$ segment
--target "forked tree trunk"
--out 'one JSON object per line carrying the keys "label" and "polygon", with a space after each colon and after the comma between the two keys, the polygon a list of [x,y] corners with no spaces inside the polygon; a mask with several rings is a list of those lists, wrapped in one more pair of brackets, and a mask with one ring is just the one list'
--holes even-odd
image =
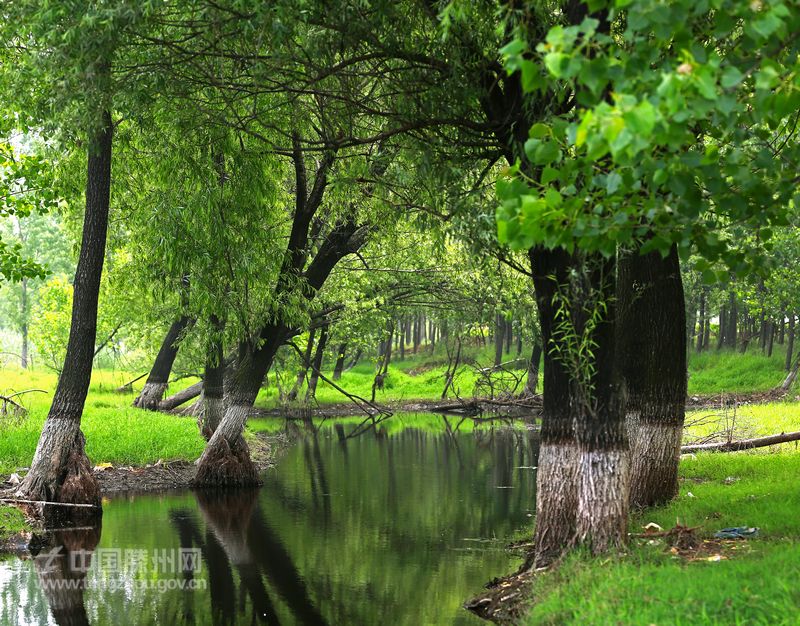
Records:
{"label": "forked tree trunk", "polygon": [[574,539],[576,529],[577,491],[577,469],[578,453],[571,411],[569,374],[564,364],[556,358],[553,352],[555,311],[554,296],[558,285],[566,282],[569,255],[561,249],[550,251],[535,249],[530,252],[536,300],[540,320],[544,353],[544,377],[545,393],[543,401],[541,439],[537,473],[535,530],[534,535],[534,551],[526,560],[523,569],[545,567],[561,556]]}
{"label": "forked tree trunk", "polygon": [[105,111],[91,139],[88,152],[85,214],[80,252],[75,276],[71,324],[64,365],[30,470],[20,486],[19,493],[28,499],[100,505],[100,492],[84,449],[84,436],[80,429],[81,418],[90,382],[95,347],[99,290],[104,260],[110,198],[112,143],[113,128],[110,113]]}
{"label": "forked tree trunk", "polygon": [[631,451],[631,505],[644,507],[665,503],[678,493],[678,465],[685,412],[686,384],[686,333],[684,297],[677,250],[673,247],[665,259],[657,251],[642,256],[635,251],[621,257],[618,282],[619,324],[619,352],[621,366],[627,389],[627,417]]}
{"label": "forked tree trunk", "polygon": [[337,353],[337,359],[334,367],[333,376],[333,380],[339,380],[343,372],[345,363],[345,358],[347,347],[347,342],[340,344]]}
{"label": "forked tree trunk", "polygon": [[157,410],[167,388],[169,377],[179,349],[178,341],[184,330],[195,321],[184,315],[172,323],[164,339],[143,389],[133,403],[135,407],[153,411]]}

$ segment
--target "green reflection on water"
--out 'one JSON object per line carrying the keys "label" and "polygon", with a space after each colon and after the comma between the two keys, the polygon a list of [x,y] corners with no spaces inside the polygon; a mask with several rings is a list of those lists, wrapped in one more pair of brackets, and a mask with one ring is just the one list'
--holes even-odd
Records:
{"label": "green reflection on water", "polygon": [[[281,425],[297,440],[266,475],[262,490],[221,494],[178,493],[115,498],[105,504],[102,536],[86,579],[86,591],[42,592],[43,566],[37,561],[0,561],[3,604],[0,614],[1,623],[182,624],[244,623],[413,624],[481,623],[460,606],[491,577],[508,572],[518,564],[502,547],[516,531],[530,526],[534,503],[536,440],[531,431],[494,424],[415,415],[391,418],[375,426],[360,419]],[[199,572],[156,571],[152,554],[176,551],[182,546],[200,549],[203,563]],[[146,566],[135,572],[125,557],[132,550],[143,550],[148,556]],[[159,581],[175,585],[191,579],[202,588],[191,591],[157,589]],[[123,558],[119,568],[107,563],[107,549],[120,549]],[[71,550],[80,550],[81,541],[72,541]]]}

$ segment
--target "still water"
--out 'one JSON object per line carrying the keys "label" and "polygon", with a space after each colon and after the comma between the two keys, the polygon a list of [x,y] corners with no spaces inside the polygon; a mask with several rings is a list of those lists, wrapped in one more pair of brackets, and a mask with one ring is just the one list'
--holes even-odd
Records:
{"label": "still water", "polygon": [[263,489],[222,494],[178,492],[116,497],[105,501],[102,530],[84,529],[58,533],[53,542],[65,548],[55,557],[45,547],[37,558],[0,560],[0,625],[26,624],[172,625],[191,624],[481,624],[460,606],[493,577],[510,572],[519,563],[502,548],[515,532],[532,526],[537,442],[532,432],[503,424],[418,415],[393,417],[377,425],[351,420],[287,426],[292,442],[281,454],[276,466],[265,474]]}

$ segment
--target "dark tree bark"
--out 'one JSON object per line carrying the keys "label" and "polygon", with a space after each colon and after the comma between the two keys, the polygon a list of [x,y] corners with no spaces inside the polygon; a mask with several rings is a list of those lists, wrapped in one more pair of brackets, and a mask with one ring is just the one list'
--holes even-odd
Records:
{"label": "dark tree bark", "polygon": [[710,346],[710,304],[707,297],[706,301],[706,305],[704,325],[703,338],[703,350],[708,350]]}
{"label": "dark tree bark", "polygon": [[533,347],[531,357],[528,363],[527,377],[523,395],[530,396],[535,395],[538,386],[539,372],[539,365],[542,354],[542,345],[537,341]]}
{"label": "dark tree bark", "polygon": [[779,335],[777,341],[779,345],[784,345],[785,341],[786,321],[786,314],[785,310],[782,310],[779,320]]}
{"label": "dark tree bark", "polygon": [[775,328],[775,324],[773,320],[768,321],[768,327],[767,352],[767,356],[770,357],[772,356],[774,346]]}
{"label": "dark tree bark", "polygon": [[189,317],[184,315],[172,323],[164,339],[143,389],[133,403],[135,407],[154,411],[159,409],[159,404],[162,400],[168,384],[170,374],[179,350],[178,340],[185,329],[191,326],[195,321]]}
{"label": "dark tree bark", "polygon": [[787,344],[785,364],[785,371],[790,372],[794,350],[795,330],[796,317],[794,312],[789,314]]}
{"label": "dark tree bark", "polygon": [[727,319],[728,315],[726,306],[723,306],[720,311],[719,318],[719,325],[717,346],[717,350],[721,350],[724,345],[725,341],[725,335],[727,328],[728,321]]}
{"label": "dark tree bark", "polygon": [[309,337],[303,359],[299,366],[297,377],[293,387],[289,394],[287,399],[291,402],[296,400],[303,383],[305,380],[308,373],[308,365],[311,361],[314,347],[316,328],[311,328],[309,332]]}
{"label": "dark tree bark", "polygon": [[738,309],[735,294],[732,290],[729,294],[728,310],[729,312],[728,321],[728,325],[725,336],[725,340],[726,346],[732,349],[735,349],[737,345],[738,317]]}
{"label": "dark tree bark", "polygon": [[332,377],[334,381],[340,380],[344,369],[345,362],[345,358],[347,347],[347,342],[340,344],[340,345],[337,351],[337,359],[334,368]]}
{"label": "dark tree bark", "polygon": [[560,249],[550,251],[538,248],[531,251],[530,256],[544,351],[544,383],[546,391],[543,401],[541,440],[537,474],[536,509],[536,521],[533,552],[526,561],[524,569],[543,567],[557,560],[575,538],[578,491],[578,453],[571,408],[573,404],[570,397],[570,376],[565,364],[554,356],[553,345],[556,340],[553,336],[555,316],[554,298],[558,285],[566,283],[569,258],[569,254]]}
{"label": "dark tree bark", "polygon": [[706,309],[706,294],[704,288],[700,296],[700,306],[698,318],[699,327],[699,331],[697,335],[696,350],[699,354],[702,351],[704,344]]}
{"label": "dark tree bark", "polygon": [[498,312],[496,314],[494,336],[495,351],[494,362],[494,366],[497,367],[502,363],[504,342],[504,338],[506,327],[505,319],[503,318],[502,314]]}
{"label": "dark tree bark", "polygon": [[381,356],[371,390],[371,402],[375,403],[376,390],[383,390],[385,378],[388,372],[388,368],[391,360],[392,352],[392,339],[394,331],[394,324],[391,319],[388,323],[388,336],[385,342],[386,349]]}
{"label": "dark tree bark", "polygon": [[20,486],[19,492],[28,499],[100,505],[100,494],[89,460],[84,451],[84,437],[79,426],[90,382],[96,337],[99,290],[104,261],[110,199],[113,124],[109,112],[105,110],[91,136],[88,152],[85,213],[80,251],[74,283],[72,317],[64,365],[30,470]]}
{"label": "dark tree bark", "polygon": [[631,506],[650,506],[666,502],[676,495],[678,488],[678,465],[685,412],[686,386],[686,332],[684,296],[677,249],[673,247],[664,259],[657,251],[642,256],[635,251],[621,257],[618,282],[618,296],[620,323],[619,338],[619,356],[628,396],[627,417],[631,450]]}
{"label": "dark tree bark", "polygon": [[513,337],[513,321],[509,319],[510,320],[506,320],[505,333],[505,353],[510,355]]}
{"label": "dark tree bark", "polygon": [[328,336],[328,325],[323,325],[321,331],[320,336],[313,362],[305,398],[306,403],[315,398],[316,390],[319,378],[319,374],[322,370],[324,357],[324,353],[326,348]]}

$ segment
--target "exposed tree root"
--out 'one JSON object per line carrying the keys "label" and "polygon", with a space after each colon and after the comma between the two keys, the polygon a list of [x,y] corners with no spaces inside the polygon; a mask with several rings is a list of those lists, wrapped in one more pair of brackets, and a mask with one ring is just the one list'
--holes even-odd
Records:
{"label": "exposed tree root", "polygon": [[223,487],[238,486],[243,487],[260,486],[262,482],[258,475],[257,469],[251,459],[247,444],[241,436],[232,449],[223,436],[214,447],[206,450],[194,480],[191,486],[200,488],[209,487]]}

